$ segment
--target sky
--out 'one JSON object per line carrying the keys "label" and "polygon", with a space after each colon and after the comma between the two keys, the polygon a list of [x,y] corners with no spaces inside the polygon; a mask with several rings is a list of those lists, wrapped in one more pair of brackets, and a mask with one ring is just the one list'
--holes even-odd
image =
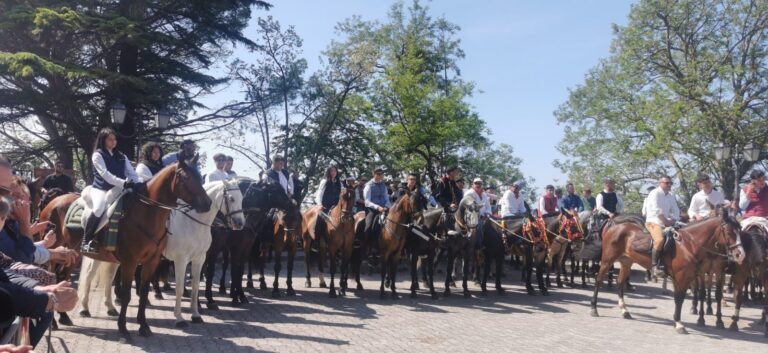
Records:
{"label": "sky", "polygon": [[[551,163],[564,157],[555,149],[563,135],[563,126],[558,125],[553,112],[568,99],[569,89],[583,83],[585,74],[603,58],[608,56],[613,35],[612,24],[625,25],[633,1],[624,0],[492,1],[466,1],[444,0],[421,2],[430,8],[433,17],[441,16],[461,27],[458,37],[466,56],[459,64],[464,79],[475,83],[479,91],[469,101],[492,131],[491,141],[512,145],[516,156],[523,160],[521,167],[522,174],[536,178],[535,186],[541,189],[547,184],[566,184],[566,176]],[[393,1],[329,0],[322,1],[272,0],[273,8],[269,11],[254,11],[250,27],[244,32],[248,38],[255,38],[256,17],[271,15],[284,26],[293,25],[304,41],[303,55],[308,62],[307,76],[318,69],[322,52],[336,35],[334,27],[338,22],[357,14],[366,20],[385,20]],[[232,92],[222,92],[207,101],[210,107],[232,99]],[[254,177],[256,170],[240,163],[234,169]],[[238,49],[234,55],[246,61],[251,54]],[[203,150],[213,142],[202,142]]]}

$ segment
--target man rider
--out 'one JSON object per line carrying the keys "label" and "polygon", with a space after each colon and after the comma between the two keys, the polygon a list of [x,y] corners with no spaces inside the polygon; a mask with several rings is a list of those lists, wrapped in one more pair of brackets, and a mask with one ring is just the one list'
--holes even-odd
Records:
{"label": "man rider", "polygon": [[386,183],[384,181],[384,167],[378,167],[374,169],[374,176],[365,186],[363,193],[365,201],[366,212],[365,225],[365,233],[368,237],[375,236],[374,231],[376,217],[383,213],[386,213],[391,206]]}
{"label": "man rider", "polygon": [[663,176],[659,181],[659,187],[653,190],[647,197],[646,210],[647,214],[646,223],[646,227],[653,238],[654,242],[652,252],[652,271],[658,277],[664,277],[664,270],[663,261],[661,261],[661,253],[664,243],[663,229],[673,226],[680,217],[680,211],[677,205],[676,197],[671,191],[671,186],[672,182],[670,176]]}
{"label": "man rider", "polygon": [[604,190],[597,195],[591,223],[589,228],[590,232],[593,236],[599,236],[602,226],[606,220],[614,217],[619,214],[623,213],[624,209],[624,203],[622,198],[615,191],[615,181],[611,178],[604,178]]}
{"label": "man rider", "polygon": [[566,186],[567,195],[562,198],[562,210],[566,211],[570,211],[574,210],[577,212],[581,212],[584,210],[584,206],[579,196],[575,194],[575,189],[573,183],[568,183]]}

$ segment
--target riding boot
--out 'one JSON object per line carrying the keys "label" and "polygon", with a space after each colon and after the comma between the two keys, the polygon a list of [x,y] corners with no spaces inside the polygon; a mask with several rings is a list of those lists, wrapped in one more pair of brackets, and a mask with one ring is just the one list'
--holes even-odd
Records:
{"label": "riding boot", "polygon": [[661,258],[661,251],[654,249],[652,249],[652,272],[655,276],[659,278],[663,278],[665,275],[665,270],[662,263]]}
{"label": "riding boot", "polygon": [[93,253],[98,252],[98,242],[95,238],[96,231],[102,217],[97,216],[91,213],[86,221],[84,232],[84,236],[82,244],[82,252],[88,252]]}

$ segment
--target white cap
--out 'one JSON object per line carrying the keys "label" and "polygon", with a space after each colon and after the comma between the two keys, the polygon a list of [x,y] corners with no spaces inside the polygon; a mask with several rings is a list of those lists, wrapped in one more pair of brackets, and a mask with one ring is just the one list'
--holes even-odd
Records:
{"label": "white cap", "polygon": [[475,178],[473,181],[473,183],[483,183],[483,180],[480,178]]}

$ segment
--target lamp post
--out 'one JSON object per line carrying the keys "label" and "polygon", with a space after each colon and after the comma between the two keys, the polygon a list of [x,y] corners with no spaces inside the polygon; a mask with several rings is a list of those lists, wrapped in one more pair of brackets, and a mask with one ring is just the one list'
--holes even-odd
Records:
{"label": "lamp post", "polygon": [[[722,161],[730,159],[734,173],[734,184],[733,199],[735,202],[738,198],[739,192],[739,183],[740,175],[739,170],[740,164],[737,160],[738,150],[737,146],[732,147],[728,146],[722,142],[714,147],[714,150],[716,159]],[[743,147],[742,153],[744,161],[751,162],[757,161],[759,159],[761,151],[761,146],[750,142]]]}
{"label": "lamp post", "polygon": [[[124,124],[127,110],[126,106],[120,102],[115,102],[110,108],[113,124],[118,125]],[[156,110],[155,117],[155,122],[158,129],[166,129],[169,125],[172,114],[168,109],[163,108]],[[140,117],[135,117],[135,135],[137,139],[137,155],[138,157],[142,145],[143,129],[143,123]]]}

